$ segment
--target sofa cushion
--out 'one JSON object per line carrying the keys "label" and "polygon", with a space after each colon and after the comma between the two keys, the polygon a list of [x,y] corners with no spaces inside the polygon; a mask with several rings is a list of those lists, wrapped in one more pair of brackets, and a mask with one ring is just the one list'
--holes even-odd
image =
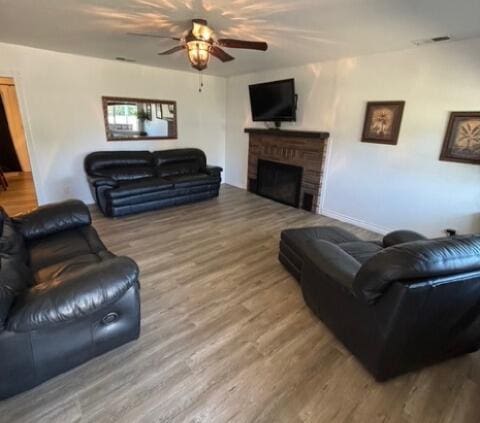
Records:
{"label": "sofa cushion", "polygon": [[174,188],[181,188],[197,186],[201,185],[216,184],[220,182],[219,178],[214,176],[210,176],[206,174],[200,173],[184,175],[171,176],[165,177],[166,180],[174,184]]}
{"label": "sofa cushion", "polygon": [[358,262],[363,263],[365,262],[376,254],[384,248],[380,244],[376,242],[360,241],[354,241],[352,242],[341,243],[337,245],[348,254],[357,260]]}
{"label": "sofa cushion", "polygon": [[144,166],[131,166],[129,167],[115,167],[104,169],[97,171],[95,176],[105,177],[117,182],[124,181],[131,181],[148,178],[151,178],[155,176],[155,171],[152,167]]}
{"label": "sofa cushion", "polygon": [[324,226],[322,227],[310,227],[290,229],[283,230],[281,233],[281,240],[292,249],[298,252],[305,248],[306,241],[315,240],[322,240],[337,244],[348,242],[352,242],[361,241],[356,236],[339,227],[331,226]]}
{"label": "sofa cushion", "polygon": [[169,176],[194,174],[206,169],[206,158],[204,152],[198,149],[173,149],[171,150],[157,151],[153,153],[153,161],[157,171],[158,176],[162,177]]}
{"label": "sofa cushion", "polygon": [[175,163],[171,163],[163,165],[157,169],[157,173],[159,177],[164,177],[182,175],[188,175],[197,173],[201,170],[198,162],[194,160],[189,161],[185,160],[180,162]]}
{"label": "sofa cushion", "polygon": [[70,230],[59,233],[40,239],[33,241],[29,244],[30,264],[33,272],[36,274],[42,269],[68,260],[82,255],[95,254],[105,250],[105,246],[99,238],[95,230],[90,226],[86,226],[78,229]]}
{"label": "sofa cushion", "polygon": [[140,167],[152,167],[152,154],[148,151],[100,151],[88,154],[84,162],[85,170],[88,175],[93,176],[104,176],[99,173],[105,169],[113,168]]}
{"label": "sofa cushion", "polygon": [[347,289],[348,291],[352,291],[353,283],[355,277],[361,266],[360,262],[338,245],[324,240],[311,240],[307,242],[308,248],[305,249],[304,257],[304,263],[302,266],[302,276],[307,277],[306,273],[313,273],[327,276],[331,280]]}
{"label": "sofa cushion", "polygon": [[61,232],[91,225],[91,216],[88,208],[81,200],[69,200],[59,203],[54,203],[42,206],[31,212],[14,218],[14,222],[16,227],[27,242],[27,243],[37,238],[41,238]]}
{"label": "sofa cushion", "polygon": [[35,284],[46,283],[61,278],[66,278],[76,274],[77,273],[82,271],[85,267],[96,263],[100,263],[105,260],[111,259],[115,256],[107,250],[103,251],[100,251],[96,253],[90,253],[77,256],[40,268],[33,274]]}
{"label": "sofa cushion", "polygon": [[152,178],[131,182],[124,182],[120,184],[117,188],[110,190],[105,193],[106,198],[113,199],[121,198],[130,196],[155,192],[167,190],[173,188],[173,184],[165,179],[156,178]]}
{"label": "sofa cushion", "polygon": [[210,184],[205,185],[199,185],[184,187],[174,187],[164,190],[160,190],[153,192],[139,194],[116,198],[110,198],[109,202],[113,208],[128,206],[136,207],[145,204],[160,203],[173,205],[176,198],[182,198],[190,196],[193,198],[196,194],[201,195],[205,193],[211,193],[217,191],[218,193],[219,184],[214,185]]}

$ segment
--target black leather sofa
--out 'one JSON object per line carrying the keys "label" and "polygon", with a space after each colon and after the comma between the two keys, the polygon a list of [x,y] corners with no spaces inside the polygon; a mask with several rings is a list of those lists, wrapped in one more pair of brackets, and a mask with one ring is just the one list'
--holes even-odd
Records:
{"label": "black leather sofa", "polygon": [[379,381],[446,359],[478,350],[480,346],[480,235],[463,236],[430,240],[417,233],[409,231],[398,231],[388,234],[380,242],[366,242],[337,227],[316,227],[284,230],[281,235],[279,260],[300,283],[306,304]]}
{"label": "black leather sofa", "polygon": [[11,218],[0,207],[0,400],[33,387],[50,378],[138,337],[140,317],[138,267],[132,260],[126,257],[117,257],[106,249],[92,226],[88,208],[80,201],[73,200],[62,203],[47,205],[17,218]]}
{"label": "black leather sofa", "polygon": [[220,189],[222,168],[217,166],[207,166],[206,157],[203,151],[192,148],[157,151],[152,153],[147,151],[111,151],[93,152],[85,158],[84,166],[92,193],[98,206],[105,216],[114,217],[162,208],[217,197]]}

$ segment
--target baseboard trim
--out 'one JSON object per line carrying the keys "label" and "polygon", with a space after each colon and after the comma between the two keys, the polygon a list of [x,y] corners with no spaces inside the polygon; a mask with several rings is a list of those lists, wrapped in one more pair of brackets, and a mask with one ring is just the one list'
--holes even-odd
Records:
{"label": "baseboard trim", "polygon": [[230,181],[226,181],[221,184],[223,184],[231,186],[245,190],[247,190],[247,188],[245,184],[238,184],[235,182]]}
{"label": "baseboard trim", "polygon": [[392,229],[381,226],[355,218],[343,214],[338,212],[326,209],[322,209],[320,213],[325,216],[347,223],[378,233],[384,235],[392,231]]}
{"label": "baseboard trim", "polygon": [[[334,211],[322,208],[318,214],[335,219],[345,223],[348,223],[361,228],[383,235],[393,231],[393,229],[385,227],[368,222]],[[238,185],[230,181],[223,184],[246,190],[246,187]]]}

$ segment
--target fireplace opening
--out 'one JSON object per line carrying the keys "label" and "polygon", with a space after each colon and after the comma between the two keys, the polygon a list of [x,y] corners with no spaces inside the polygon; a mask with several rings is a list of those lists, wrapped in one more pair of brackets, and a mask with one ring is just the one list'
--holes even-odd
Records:
{"label": "fireplace opening", "polygon": [[282,203],[295,207],[299,207],[300,194],[303,171],[302,167],[275,162],[267,160],[259,159],[258,162],[256,186],[256,192],[257,194]]}

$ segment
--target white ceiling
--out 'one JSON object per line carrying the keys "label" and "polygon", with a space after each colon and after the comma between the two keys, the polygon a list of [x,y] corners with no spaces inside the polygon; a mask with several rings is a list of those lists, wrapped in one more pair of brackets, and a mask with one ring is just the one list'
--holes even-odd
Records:
{"label": "white ceiling", "polygon": [[206,18],[218,36],[267,41],[270,47],[267,52],[227,49],[237,60],[223,64],[213,58],[206,73],[225,76],[346,57],[413,48],[412,40],[435,37],[448,34],[457,39],[480,37],[480,0],[216,0],[0,0],[0,41],[46,49],[110,59],[120,56],[133,59],[142,64],[175,69],[194,71],[189,65],[184,52],[168,56],[158,57],[157,52],[173,47],[176,41],[143,38],[126,35],[127,32],[151,32],[178,36],[189,27],[191,18]]}

